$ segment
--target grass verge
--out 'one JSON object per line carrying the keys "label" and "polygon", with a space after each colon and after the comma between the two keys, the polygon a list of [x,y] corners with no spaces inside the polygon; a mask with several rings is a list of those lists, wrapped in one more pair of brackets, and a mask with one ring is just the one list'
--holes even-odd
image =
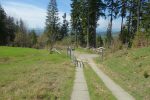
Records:
{"label": "grass verge", "polygon": [[98,63],[100,68],[115,81],[119,84],[132,95],[137,99],[135,100],[149,100],[150,96],[149,93],[150,95],[150,47],[148,47],[146,48],[134,49],[126,51],[121,50],[113,54],[108,55],[103,62],[100,62],[99,58],[96,59],[96,63]]}
{"label": "grass verge", "polygon": [[92,69],[87,65],[88,66],[84,68],[84,72],[86,80],[87,83],[90,96],[90,99],[93,100],[116,100],[116,99],[109,90],[105,87],[104,83],[103,83]]}
{"label": "grass verge", "polygon": [[1,47],[0,48],[0,100],[57,100],[70,100],[70,95],[71,95],[74,77],[75,71],[74,67],[70,62],[69,58],[67,58],[65,54],[60,55],[58,54],[50,54],[46,51],[44,50],[40,50],[25,48],[2,47]]}

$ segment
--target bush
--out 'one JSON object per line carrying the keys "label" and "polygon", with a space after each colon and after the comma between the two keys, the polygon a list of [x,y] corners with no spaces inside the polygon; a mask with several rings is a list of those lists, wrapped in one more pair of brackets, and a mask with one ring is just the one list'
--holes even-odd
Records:
{"label": "bush", "polygon": [[118,38],[117,38],[113,40],[111,48],[112,52],[115,52],[122,49],[123,47],[123,46],[121,42]]}
{"label": "bush", "polygon": [[139,47],[144,47],[149,46],[150,42],[149,44],[150,40],[150,35],[148,33],[144,32],[140,32],[142,31],[138,32],[137,32],[134,38],[132,47],[138,48]]}
{"label": "bush", "polygon": [[147,71],[144,72],[144,77],[147,78],[149,77],[149,73],[148,75]]}

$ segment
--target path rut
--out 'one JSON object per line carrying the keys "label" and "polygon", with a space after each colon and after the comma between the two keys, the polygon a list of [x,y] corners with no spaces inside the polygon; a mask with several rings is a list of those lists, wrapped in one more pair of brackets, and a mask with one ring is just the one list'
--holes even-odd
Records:
{"label": "path rut", "polygon": [[87,84],[85,79],[83,70],[83,66],[81,67],[76,67],[76,74],[74,84],[73,91],[71,96],[71,100],[90,100],[88,89]]}

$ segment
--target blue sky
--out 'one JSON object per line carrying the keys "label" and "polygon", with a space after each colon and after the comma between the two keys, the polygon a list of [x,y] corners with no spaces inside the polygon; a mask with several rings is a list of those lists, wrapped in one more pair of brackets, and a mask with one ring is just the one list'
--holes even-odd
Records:
{"label": "blue sky", "polygon": [[[17,19],[21,18],[22,19],[24,20],[28,28],[44,28],[45,26],[46,12],[49,1],[50,0],[0,0],[0,2],[2,6],[5,10],[7,14],[16,18]],[[71,6],[70,8],[71,0],[57,0],[57,3],[59,12],[60,22],[62,22],[62,15],[65,13],[67,13],[67,20],[70,21],[70,14]],[[108,24],[109,19],[105,19],[101,18],[100,19],[98,22],[99,25],[97,29],[101,31],[106,31]],[[113,30],[115,30],[115,31],[120,29],[120,19],[118,19],[113,22]]]}

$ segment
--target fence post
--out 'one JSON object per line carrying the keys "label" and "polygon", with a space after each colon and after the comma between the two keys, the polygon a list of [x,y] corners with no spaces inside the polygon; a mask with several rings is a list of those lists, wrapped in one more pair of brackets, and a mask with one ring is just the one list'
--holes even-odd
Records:
{"label": "fence post", "polygon": [[80,60],[80,69],[82,66],[82,64]]}
{"label": "fence post", "polygon": [[98,49],[102,60],[103,61],[104,57],[103,59],[104,53],[104,49],[106,48],[102,47],[99,47]]}
{"label": "fence post", "polygon": [[67,57],[69,55],[68,52],[68,46],[67,49]]}
{"label": "fence post", "polygon": [[84,69],[84,63],[82,61],[82,66]]}

